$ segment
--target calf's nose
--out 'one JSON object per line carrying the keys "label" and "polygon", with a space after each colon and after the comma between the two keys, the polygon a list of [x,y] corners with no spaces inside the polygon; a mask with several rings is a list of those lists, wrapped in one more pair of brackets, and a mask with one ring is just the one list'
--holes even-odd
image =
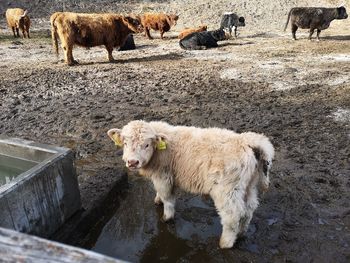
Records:
{"label": "calf's nose", "polygon": [[135,166],[136,168],[139,163],[139,161],[137,160],[128,160],[128,167],[134,168]]}

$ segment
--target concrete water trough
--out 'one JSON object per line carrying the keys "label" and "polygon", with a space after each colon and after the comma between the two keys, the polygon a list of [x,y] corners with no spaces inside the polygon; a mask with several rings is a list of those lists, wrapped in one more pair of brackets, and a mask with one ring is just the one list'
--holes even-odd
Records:
{"label": "concrete water trough", "polygon": [[53,233],[71,216],[81,208],[81,204],[80,195],[76,173],[73,161],[74,157],[73,153],[69,149],[41,144],[25,140],[0,136],[0,227],[8,228],[23,232],[45,237],[49,236]]}

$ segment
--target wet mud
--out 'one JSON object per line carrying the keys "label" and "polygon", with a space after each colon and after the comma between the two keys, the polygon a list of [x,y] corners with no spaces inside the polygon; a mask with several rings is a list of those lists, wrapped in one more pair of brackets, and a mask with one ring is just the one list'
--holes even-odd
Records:
{"label": "wet mud", "polygon": [[122,169],[121,153],[107,137],[106,130],[121,127],[131,120],[138,119],[167,121],[175,125],[217,126],[241,132],[248,131],[262,132],[270,138],[277,150],[271,173],[271,186],[268,192],[260,198],[260,206],[255,212],[248,233],[230,250],[219,250],[218,245],[221,228],[217,214],[210,199],[179,192],[174,223],[168,224],[160,222],[161,208],[153,206],[154,191],[149,182],[134,175],[129,176],[129,184],[113,216],[85,246],[102,253],[135,262],[350,262],[350,127],[349,118],[350,104],[350,46],[347,38],[339,39],[336,32],[330,31],[320,42],[306,40],[307,34],[299,34],[300,40],[293,42],[288,34],[259,34],[241,35],[239,39],[223,41],[218,49],[191,52],[179,49],[177,38],[147,40],[141,35],[135,36],[136,50],[115,52],[116,63],[106,63],[106,50],[97,47],[89,50],[76,48],[73,52],[80,65],[68,68],[62,61],[62,53],[58,61],[52,53],[50,41],[45,32],[34,35],[32,41],[20,40],[21,44],[5,38],[0,43],[0,132],[7,135],[71,148],[75,153],[80,185],[85,190],[83,199],[88,203],[90,194],[97,195],[99,187],[107,187],[110,180],[101,179],[101,171],[115,167]]}

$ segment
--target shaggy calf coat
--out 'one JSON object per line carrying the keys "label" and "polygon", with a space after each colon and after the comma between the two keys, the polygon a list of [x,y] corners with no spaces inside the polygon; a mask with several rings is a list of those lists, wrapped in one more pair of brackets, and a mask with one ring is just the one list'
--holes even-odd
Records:
{"label": "shaggy calf coat", "polygon": [[108,60],[111,62],[115,61],[112,55],[113,48],[123,46],[130,33],[141,32],[143,31],[140,21],[130,16],[123,16],[115,14],[87,14],[63,12],[57,12],[52,15],[50,19],[51,25],[53,45],[57,55],[58,53],[58,39],[60,39],[61,45],[64,51],[65,61],[68,65],[73,65],[78,62],[74,60],[72,52],[75,45],[86,47],[91,47],[104,45],[108,53]]}
{"label": "shaggy calf coat", "polygon": [[171,27],[175,26],[179,17],[179,16],[174,14],[154,13],[146,13],[140,16],[141,22],[145,32],[145,36],[149,39],[153,39],[153,38],[150,34],[150,29],[156,30],[160,31],[160,35],[161,39],[165,38],[163,37],[164,33],[169,31]]}
{"label": "shaggy calf coat", "polygon": [[335,19],[346,19],[348,16],[344,7],[334,8],[329,8],[307,7],[297,7],[291,9],[288,15],[287,21],[284,30],[285,31],[287,27],[290,19],[291,24],[292,36],[295,41],[296,39],[296,32],[299,27],[303,29],[310,29],[309,37],[310,41],[315,29],[317,30],[317,39],[318,41],[321,30],[327,29],[330,25],[331,22]]}
{"label": "shaggy calf coat", "polygon": [[227,39],[226,33],[221,29],[218,30],[210,31],[196,32],[189,35],[180,40],[179,44],[181,48],[188,50],[200,50],[210,48],[218,47],[217,41],[221,41]]}
{"label": "shaggy calf coat", "polygon": [[207,31],[207,27],[206,25],[202,25],[196,28],[189,28],[183,30],[183,32],[182,30],[178,36],[179,39],[182,39],[188,35],[189,35],[196,32],[200,32]]}
{"label": "shaggy calf coat", "polygon": [[29,32],[30,24],[30,19],[27,14],[28,12],[20,8],[10,8],[12,9],[7,9],[6,14],[6,18],[8,26],[8,27],[12,29],[14,37],[20,37],[19,32],[19,30],[21,30],[23,35],[23,38],[28,37],[26,38],[30,38]]}
{"label": "shaggy calf coat", "polygon": [[109,129],[108,134],[117,145],[123,146],[123,159],[130,170],[138,170],[140,174],[152,180],[156,191],[155,204],[164,203],[163,221],[174,219],[175,207],[175,200],[174,189],[179,188],[195,194],[207,194],[211,196],[219,213],[223,227],[220,243],[220,248],[229,248],[233,246],[238,235],[246,232],[254,211],[258,205],[258,190],[267,190],[269,183],[269,172],[274,154],[274,149],[268,138],[264,135],[251,132],[238,134],[226,129],[212,128],[203,129],[194,127],[174,126],[161,122],[132,121],[121,129]]}

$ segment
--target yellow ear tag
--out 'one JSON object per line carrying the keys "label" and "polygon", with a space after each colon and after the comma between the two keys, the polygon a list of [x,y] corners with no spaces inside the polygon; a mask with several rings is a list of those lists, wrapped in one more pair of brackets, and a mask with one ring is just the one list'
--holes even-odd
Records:
{"label": "yellow ear tag", "polygon": [[114,141],[116,146],[122,147],[123,145],[121,141],[119,136],[118,135],[114,135],[116,136],[113,136],[113,141]]}
{"label": "yellow ear tag", "polygon": [[166,142],[162,140],[160,140],[157,145],[157,149],[160,150],[164,150],[168,147],[166,147]]}

